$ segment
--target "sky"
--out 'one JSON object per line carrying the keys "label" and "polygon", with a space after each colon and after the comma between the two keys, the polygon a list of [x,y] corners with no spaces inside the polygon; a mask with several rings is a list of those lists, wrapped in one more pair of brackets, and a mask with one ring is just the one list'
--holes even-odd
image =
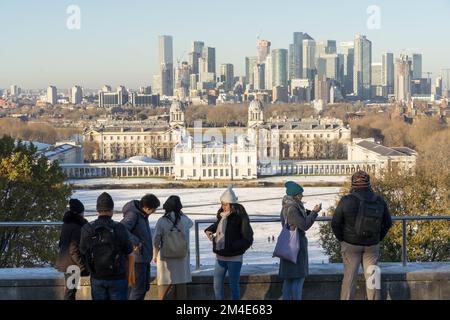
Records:
{"label": "sky", "polygon": [[[61,88],[69,88],[76,84],[92,89],[100,88],[103,84],[124,85],[129,89],[152,84],[153,75],[158,72],[158,35],[172,35],[174,40],[174,60],[186,60],[193,40],[205,41],[205,45],[216,48],[217,71],[221,63],[232,63],[235,67],[235,75],[244,75],[245,56],[255,56],[257,35],[272,42],[272,49],[288,48],[294,31],[307,32],[316,40],[352,41],[357,33],[365,34],[373,45],[373,62],[381,62],[381,52],[418,52],[423,54],[423,72],[433,72],[433,78],[439,75],[441,68],[450,67],[450,42],[448,38],[450,27],[450,0],[413,1],[409,0],[349,0],[343,1],[305,0],[228,0],[224,1],[210,0],[166,0],[162,1],[140,0],[117,1],[113,0],[0,0],[0,88],[8,88],[12,83],[26,89],[45,88],[51,84]],[[67,26],[67,21],[72,15],[67,13],[67,9],[71,4],[80,8],[80,30],[70,30]],[[377,16],[366,10],[374,5],[380,9],[379,20],[373,20]],[[368,22],[379,21],[379,28],[368,28]]]}

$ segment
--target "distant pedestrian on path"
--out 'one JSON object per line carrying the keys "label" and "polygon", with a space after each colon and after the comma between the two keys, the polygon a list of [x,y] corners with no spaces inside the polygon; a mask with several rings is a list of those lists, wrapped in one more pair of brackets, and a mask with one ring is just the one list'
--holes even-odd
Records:
{"label": "distant pedestrian on path", "polygon": [[[380,196],[375,194],[371,188],[370,177],[365,171],[359,171],[354,174],[351,179],[352,184],[350,194],[343,197],[336,207],[331,226],[334,234],[341,244],[341,249],[344,265],[344,277],[341,290],[341,300],[351,300],[355,299],[356,287],[359,267],[362,262],[366,280],[373,274],[368,272],[370,266],[376,266],[378,262],[380,251],[380,247],[379,243],[384,239],[392,225],[392,221],[388,207],[384,199]],[[371,288],[367,287],[367,298],[370,300],[377,300],[381,299],[380,288]],[[382,277],[380,274],[374,276]]]}

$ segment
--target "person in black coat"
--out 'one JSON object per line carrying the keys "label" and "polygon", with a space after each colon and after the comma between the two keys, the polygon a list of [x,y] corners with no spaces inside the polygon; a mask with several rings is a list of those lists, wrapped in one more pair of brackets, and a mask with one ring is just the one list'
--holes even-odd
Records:
{"label": "person in black coat", "polygon": [[245,209],[242,205],[237,203],[238,200],[231,186],[222,194],[221,199],[222,205],[217,214],[217,221],[206,229],[205,232],[208,238],[213,244],[213,251],[217,257],[214,273],[214,291],[216,300],[224,300],[224,282],[226,273],[228,273],[233,300],[240,300],[240,293],[239,282],[244,253],[250,248],[253,242],[253,231],[251,227],[249,217]]}
{"label": "person in black coat", "polygon": [[[331,225],[334,234],[341,245],[341,252],[344,264],[344,277],[341,290],[341,300],[355,300],[358,271],[359,267],[362,263],[366,279],[371,276],[370,269],[377,265],[380,253],[380,242],[384,239],[392,225],[391,215],[386,202],[381,196],[374,193],[371,187],[370,177],[365,171],[358,171],[352,177],[352,186],[350,194],[343,197],[338,204],[335,210]],[[381,291],[379,287],[374,289],[367,287],[367,298],[370,300],[379,300],[381,297]],[[371,214],[377,213],[369,219],[363,223],[361,222],[366,213],[364,212],[368,202],[375,208]],[[362,210],[359,209],[362,204]],[[356,221],[360,221],[359,225]]]}
{"label": "person in black coat", "polygon": [[64,300],[76,300],[76,289],[69,289],[67,285],[67,281],[71,273],[67,273],[70,266],[78,266],[81,272],[81,276],[87,276],[89,275],[84,258],[80,253],[79,246],[82,227],[88,222],[84,217],[84,205],[77,199],[70,199],[69,204],[69,211],[66,212],[63,219],[63,224],[60,237],[59,246],[59,254],[56,264],[57,270],[65,273],[65,291]]}

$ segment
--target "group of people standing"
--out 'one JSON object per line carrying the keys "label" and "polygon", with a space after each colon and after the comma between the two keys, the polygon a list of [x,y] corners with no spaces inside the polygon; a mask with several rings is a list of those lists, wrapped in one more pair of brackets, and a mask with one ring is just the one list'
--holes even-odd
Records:
{"label": "group of people standing", "polygon": [[[189,235],[194,222],[181,211],[183,207],[179,196],[170,196],[163,205],[164,213],[158,220],[152,236],[148,219],[160,206],[160,200],[153,194],[147,194],[142,199],[128,202],[122,209],[123,217],[120,223],[113,220],[114,202],[109,193],[102,193],[97,200],[98,219],[88,223],[84,217],[84,206],[78,199],[69,200],[69,211],[64,215],[57,266],[58,270],[66,274],[66,281],[72,275],[66,273],[70,266],[78,266],[82,276],[91,276],[91,295],[94,300],[143,300],[150,287],[150,263],[156,263],[156,277],[159,299],[187,299],[187,283],[192,281],[190,268]],[[386,204],[382,198],[374,194],[370,186],[370,177],[364,172],[359,172],[352,176],[352,192],[340,200],[333,217],[332,230],[340,242],[344,264],[344,277],[340,299],[354,299],[357,273],[362,260],[365,271],[371,265],[376,265],[379,254],[379,244],[391,226],[390,214]],[[217,300],[224,300],[224,283],[227,273],[233,300],[240,300],[240,277],[244,254],[253,245],[254,235],[246,209],[239,202],[234,190],[230,186],[220,197],[221,204],[214,223],[204,230],[216,256],[214,272],[214,295]],[[284,300],[298,300],[302,298],[303,285],[308,273],[308,253],[306,231],[312,227],[322,208],[318,204],[311,211],[304,208],[302,201],[304,189],[293,181],[285,183],[286,195],[282,201],[281,219],[282,225],[298,232],[300,248],[296,263],[280,258],[279,275],[283,280],[282,295]],[[76,296],[76,288],[66,287],[65,299],[74,300]],[[369,208],[374,208],[378,217],[364,219]],[[368,290],[368,299],[379,299],[379,293]]]}

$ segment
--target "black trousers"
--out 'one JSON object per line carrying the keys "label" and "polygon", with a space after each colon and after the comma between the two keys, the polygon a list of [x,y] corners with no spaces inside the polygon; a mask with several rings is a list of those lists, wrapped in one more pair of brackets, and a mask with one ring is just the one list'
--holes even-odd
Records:
{"label": "black trousers", "polygon": [[129,300],[144,300],[146,294],[150,288],[150,263],[135,263],[135,275],[136,279],[135,284],[132,288],[129,289]]}

